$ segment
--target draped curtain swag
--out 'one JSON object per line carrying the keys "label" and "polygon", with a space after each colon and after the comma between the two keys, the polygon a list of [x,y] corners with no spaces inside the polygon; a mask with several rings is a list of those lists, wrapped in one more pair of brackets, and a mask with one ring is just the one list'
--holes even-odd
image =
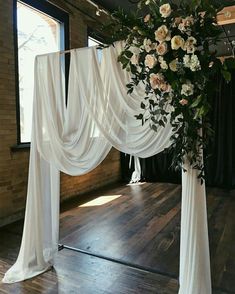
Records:
{"label": "draped curtain swag", "polygon": [[[144,87],[140,87],[128,96],[125,85],[130,81],[130,74],[122,70],[117,61],[117,57],[124,45],[118,41],[114,47],[110,47],[103,50],[101,62],[99,62],[96,47],[78,49],[71,51],[68,96],[68,104],[66,109],[65,102],[65,94],[61,57],[61,53],[56,53],[38,56],[35,61],[35,88],[33,112],[33,121],[28,186],[25,220],[22,242],[17,262],[7,271],[2,282],[11,283],[24,280],[42,273],[52,266],[58,247],[59,215],[59,170],[71,175],[81,175],[90,171],[100,164],[109,152],[112,146],[121,151],[142,158],[149,157],[158,153],[170,146],[170,139],[172,132],[172,128],[169,122],[157,133],[150,129],[147,123],[143,127],[140,121],[135,119],[134,115],[138,113],[140,102],[144,94]],[[182,182],[182,210],[180,264],[180,294],[211,294],[210,267],[205,191],[205,184],[201,185],[197,178],[197,172],[186,165],[187,173],[183,173]]]}

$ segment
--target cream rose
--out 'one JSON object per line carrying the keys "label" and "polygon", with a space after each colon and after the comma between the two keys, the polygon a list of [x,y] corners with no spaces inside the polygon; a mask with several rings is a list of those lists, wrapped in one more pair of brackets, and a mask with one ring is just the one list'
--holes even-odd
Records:
{"label": "cream rose", "polygon": [[136,65],[140,64],[139,63],[139,54],[136,54],[134,53],[131,58],[130,60],[131,64]]}
{"label": "cream rose", "polygon": [[160,90],[163,92],[167,92],[167,93],[171,92],[172,89],[170,85],[166,83],[162,83],[161,85],[160,83]]}
{"label": "cream rose", "polygon": [[160,44],[156,46],[156,50],[158,55],[162,55],[166,54],[167,50],[167,43],[165,42],[164,42],[160,43]]}
{"label": "cream rose", "polygon": [[150,51],[154,49],[155,45],[156,44],[153,44],[151,40],[146,38],[145,38],[143,43],[145,51],[149,53]]}
{"label": "cream rose", "polygon": [[149,67],[151,69],[157,64],[157,60],[155,56],[153,55],[148,54],[147,56],[146,54],[145,61],[145,66]]}
{"label": "cream rose", "polygon": [[182,48],[183,50],[184,46],[184,42],[185,43],[183,38],[181,36],[177,35],[175,36],[171,39],[171,48],[174,50],[179,50],[177,49]]}
{"label": "cream rose", "polygon": [[172,12],[171,7],[169,3],[161,5],[159,9],[160,13],[163,18],[168,18],[166,17],[170,16],[171,12]]}
{"label": "cream rose", "polygon": [[182,32],[184,32],[191,31],[191,27],[190,29],[191,25],[195,24],[194,23],[194,18],[191,16],[186,17],[184,20],[183,18],[180,24],[179,23],[178,29]]}
{"label": "cream rose", "polygon": [[184,45],[184,50],[187,51],[188,55],[189,53],[193,53],[197,50],[196,49],[195,45],[197,44],[197,40],[193,37],[191,37],[193,36],[189,37],[186,41]]}
{"label": "cream rose", "polygon": [[169,64],[169,68],[170,66],[171,71],[176,72],[178,69],[178,59],[176,59],[172,60]]}
{"label": "cream rose", "polygon": [[182,17],[176,17],[174,20],[173,27],[177,27],[181,22],[182,21]]}
{"label": "cream rose", "polygon": [[150,82],[152,89],[160,89],[160,84],[161,86],[164,82],[164,76],[161,74],[160,73],[156,74],[152,73],[151,75],[150,73]]}
{"label": "cream rose", "polygon": [[170,34],[170,33],[167,27],[165,26],[167,25],[163,25],[159,27],[155,32],[155,39],[159,42],[169,41],[171,37]]}

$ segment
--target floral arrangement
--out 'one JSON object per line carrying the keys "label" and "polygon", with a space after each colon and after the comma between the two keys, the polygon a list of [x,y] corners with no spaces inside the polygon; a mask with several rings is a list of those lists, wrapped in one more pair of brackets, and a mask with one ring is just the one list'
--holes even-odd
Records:
{"label": "floral arrangement", "polygon": [[[125,40],[125,47],[118,59],[124,69],[131,72],[133,80],[126,86],[129,94],[140,83],[144,83],[146,94],[140,106],[140,113],[135,116],[144,123],[149,123],[150,128],[157,132],[160,127],[164,127],[169,118],[173,129],[171,150],[173,155],[173,166],[181,168],[186,157],[192,166],[199,170],[199,177],[203,179],[204,171],[202,151],[212,136],[213,132],[208,121],[208,115],[213,97],[213,77],[219,70],[226,79],[230,79],[229,67],[234,67],[234,62],[228,59],[223,65],[216,55],[216,51],[211,50],[211,45],[215,48],[221,34],[221,29],[216,23],[216,15],[223,7],[216,1],[205,0],[179,1],[178,5],[172,2],[152,0],[141,0],[138,5],[138,11],[134,14],[127,15],[122,11],[114,12],[111,23],[105,28],[113,33],[108,43],[118,40]],[[223,0],[223,6],[229,4]]]}

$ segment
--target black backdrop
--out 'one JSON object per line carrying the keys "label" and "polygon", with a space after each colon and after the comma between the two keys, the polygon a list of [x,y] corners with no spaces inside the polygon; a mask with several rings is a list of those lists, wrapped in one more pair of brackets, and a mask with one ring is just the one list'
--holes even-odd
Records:
{"label": "black backdrop", "polygon": [[[215,132],[213,141],[205,152],[205,157],[209,154],[211,155],[205,159],[206,173],[206,185],[209,186],[231,189],[235,188],[235,100],[235,70],[232,74],[232,79],[230,83],[228,83],[219,75],[215,80],[215,91],[214,98],[212,102],[212,111],[210,115],[211,124]],[[171,162],[171,155],[167,150],[156,155],[146,159],[141,159],[142,175],[142,180],[153,182],[162,182],[181,183],[181,172],[175,172],[170,168]],[[125,181],[129,181],[134,167],[132,162],[131,167],[129,167],[129,155],[121,153],[121,158],[122,176]]]}

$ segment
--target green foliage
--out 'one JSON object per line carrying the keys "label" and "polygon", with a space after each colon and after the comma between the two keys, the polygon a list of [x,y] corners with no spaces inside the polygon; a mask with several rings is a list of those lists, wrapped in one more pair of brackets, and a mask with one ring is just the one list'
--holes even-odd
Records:
{"label": "green foliage", "polygon": [[222,64],[216,57],[216,52],[211,52],[210,47],[217,44],[222,30],[216,23],[216,14],[225,6],[235,4],[235,1],[203,0],[185,0],[176,2],[160,0],[140,0],[138,6],[138,10],[134,13],[126,15],[123,10],[116,11],[112,16],[112,20],[104,29],[110,33],[107,43],[112,44],[118,40],[125,40],[125,46],[118,59],[124,69],[131,72],[132,80],[127,86],[127,93],[131,94],[136,86],[140,83],[145,83],[145,94],[140,105],[140,113],[135,115],[136,119],[141,120],[142,124],[148,123],[150,128],[157,132],[170,121],[173,128],[171,151],[173,156],[172,167],[181,168],[186,158],[194,168],[199,170],[199,178],[204,179],[204,168],[202,154],[202,150],[208,143],[213,135],[213,131],[208,121],[208,114],[211,108],[210,102],[213,97],[213,80],[216,73],[221,72],[226,80],[230,81],[231,77],[230,70],[235,68],[235,59],[228,59]]}

